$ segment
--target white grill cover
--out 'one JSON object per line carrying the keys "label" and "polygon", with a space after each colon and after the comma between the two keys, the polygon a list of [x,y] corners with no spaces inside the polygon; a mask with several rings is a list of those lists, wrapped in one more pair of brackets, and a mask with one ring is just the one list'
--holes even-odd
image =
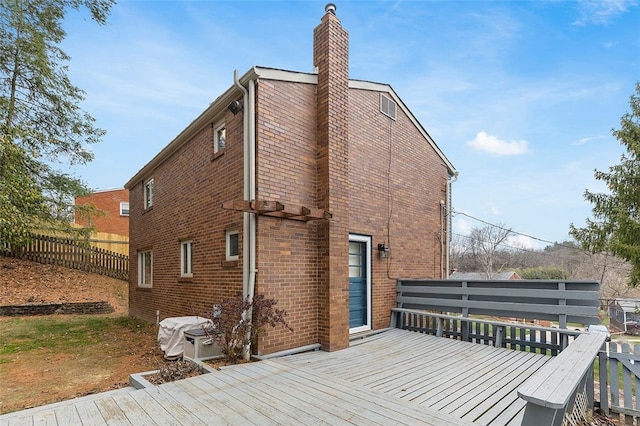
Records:
{"label": "white grill cover", "polygon": [[173,358],[182,356],[184,349],[184,333],[185,331],[202,327],[211,321],[205,318],[197,316],[185,316],[183,317],[172,317],[164,319],[159,323],[158,340],[161,349],[163,350],[165,358]]}

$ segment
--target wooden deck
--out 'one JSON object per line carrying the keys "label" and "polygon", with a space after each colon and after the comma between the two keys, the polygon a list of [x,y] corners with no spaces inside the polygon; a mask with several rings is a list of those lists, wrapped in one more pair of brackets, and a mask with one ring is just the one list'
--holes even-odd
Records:
{"label": "wooden deck", "polygon": [[496,425],[520,425],[524,402],[517,397],[517,387],[545,363],[550,357],[464,342],[395,329],[354,341],[350,348],[330,353],[317,351],[247,364],[226,367],[217,372],[154,387],[127,392],[110,392],[0,416],[0,425],[37,424],[64,425],[84,424],[153,425],[255,424],[260,425],[374,424],[440,425],[471,424]]}

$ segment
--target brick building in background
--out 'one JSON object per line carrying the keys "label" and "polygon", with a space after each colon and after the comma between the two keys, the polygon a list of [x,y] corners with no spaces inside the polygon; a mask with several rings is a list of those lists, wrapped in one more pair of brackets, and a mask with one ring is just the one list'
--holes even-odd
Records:
{"label": "brick building in background", "polygon": [[330,5],[314,33],[314,74],[259,67],[251,68],[229,88],[125,185],[130,191],[130,314],[148,321],[209,312],[222,298],[260,293],[278,300],[278,307],[287,311],[294,333],[283,329],[268,330],[260,339],[256,352],[264,354],[320,342],[326,351],[348,347],[350,333],[389,327],[390,309],[396,306],[396,278],[447,278],[451,178],[457,174],[453,166],[389,85],[348,79],[348,36]]}
{"label": "brick building in background", "polygon": [[75,219],[75,223],[84,227],[94,226],[98,232],[115,234],[125,236],[129,236],[129,191],[126,189],[112,189],[110,190],[99,190],[86,197],[78,197],[74,200],[76,205],[90,204],[96,207],[102,213],[89,217],[76,213]]}

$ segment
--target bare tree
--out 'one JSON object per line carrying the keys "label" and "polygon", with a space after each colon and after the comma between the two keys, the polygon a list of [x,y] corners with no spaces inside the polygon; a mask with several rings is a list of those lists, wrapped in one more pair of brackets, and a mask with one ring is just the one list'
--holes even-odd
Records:
{"label": "bare tree", "polygon": [[481,228],[473,228],[470,233],[469,237],[470,247],[473,254],[478,263],[480,269],[485,274],[487,279],[491,279],[494,273],[501,271],[508,261],[503,259],[499,262],[501,266],[496,266],[498,259],[497,255],[501,244],[503,244],[512,233],[512,230],[501,224],[495,225],[488,225]]}

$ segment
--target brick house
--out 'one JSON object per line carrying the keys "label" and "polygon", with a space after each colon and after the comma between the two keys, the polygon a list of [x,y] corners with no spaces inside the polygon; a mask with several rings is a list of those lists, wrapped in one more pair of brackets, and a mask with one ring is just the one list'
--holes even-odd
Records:
{"label": "brick house", "polygon": [[76,224],[84,226],[94,226],[98,232],[110,233],[125,236],[129,236],[129,191],[126,189],[97,190],[87,197],[78,197],[74,200],[76,205],[90,204],[105,213],[98,215],[89,217],[76,213],[74,220]]}
{"label": "brick house", "polygon": [[350,334],[389,326],[390,309],[396,306],[396,277],[445,278],[448,267],[451,180],[458,172],[389,85],[348,79],[348,36],[331,5],[314,31],[313,57],[316,73],[306,73],[254,66],[241,77],[234,75],[234,84],[124,185],[130,192],[130,314],[148,321],[212,311],[212,305],[226,297],[259,293],[279,300],[278,307],[286,310],[293,330],[271,329],[259,340],[257,351],[260,355],[320,342],[326,351],[348,347]]}

